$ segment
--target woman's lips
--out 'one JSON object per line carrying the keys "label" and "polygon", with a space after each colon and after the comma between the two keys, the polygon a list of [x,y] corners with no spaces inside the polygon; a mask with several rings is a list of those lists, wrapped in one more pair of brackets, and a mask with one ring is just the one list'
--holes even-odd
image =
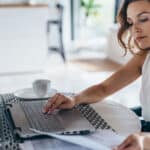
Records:
{"label": "woman's lips", "polygon": [[147,37],[145,36],[139,36],[141,37],[136,37],[136,41],[139,42]]}

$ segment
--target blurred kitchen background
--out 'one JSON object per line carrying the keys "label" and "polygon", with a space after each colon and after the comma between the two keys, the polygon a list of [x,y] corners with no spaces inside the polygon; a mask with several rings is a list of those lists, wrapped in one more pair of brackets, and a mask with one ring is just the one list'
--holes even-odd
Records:
{"label": "blurred kitchen background", "polygon": [[[39,78],[49,78],[52,82],[53,87],[60,91],[69,92],[77,92],[91,85],[102,81],[126,63],[133,56],[129,53],[124,58],[124,50],[118,45],[116,36],[118,28],[116,21],[116,15],[121,4],[121,0],[0,0],[0,77],[0,92],[5,93],[12,92],[20,88],[29,87],[34,79]],[[129,107],[134,106],[139,104],[139,98],[138,93],[140,86],[140,79],[128,87],[113,95],[109,98],[115,101],[120,102]]]}

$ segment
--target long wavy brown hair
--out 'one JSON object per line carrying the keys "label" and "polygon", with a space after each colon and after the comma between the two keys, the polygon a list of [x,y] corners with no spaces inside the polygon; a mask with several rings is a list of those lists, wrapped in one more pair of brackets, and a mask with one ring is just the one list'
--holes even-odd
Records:
{"label": "long wavy brown hair", "polygon": [[[126,55],[128,51],[128,50],[133,54],[135,54],[135,51],[133,49],[132,39],[132,35],[128,35],[127,37],[127,33],[129,26],[129,25],[127,21],[127,13],[128,5],[131,3],[138,1],[142,1],[142,0],[124,0],[118,14],[117,19],[118,22],[120,26],[119,27],[118,33],[117,35],[119,44],[125,49],[125,54],[123,55]],[[143,1],[147,1],[150,2],[150,0],[144,0]],[[138,46],[135,42],[134,44],[138,47]],[[125,38],[126,36],[126,40]]]}

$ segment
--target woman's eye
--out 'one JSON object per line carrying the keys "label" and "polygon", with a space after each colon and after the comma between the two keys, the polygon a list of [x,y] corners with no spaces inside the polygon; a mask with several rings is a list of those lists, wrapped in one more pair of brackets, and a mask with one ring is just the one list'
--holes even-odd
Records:
{"label": "woman's eye", "polygon": [[148,21],[148,18],[143,18],[139,19],[139,22],[144,22]]}

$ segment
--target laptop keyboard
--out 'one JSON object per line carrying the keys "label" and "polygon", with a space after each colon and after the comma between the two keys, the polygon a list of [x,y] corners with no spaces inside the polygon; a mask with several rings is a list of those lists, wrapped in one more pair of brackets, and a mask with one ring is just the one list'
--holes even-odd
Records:
{"label": "laptop keyboard", "polygon": [[101,130],[105,129],[109,129],[115,132],[115,130],[101,117],[90,105],[86,104],[84,105],[79,105],[75,108],[80,111],[81,115],[82,113],[83,115],[95,128],[96,129],[103,129]]}
{"label": "laptop keyboard", "polygon": [[61,121],[59,116],[56,112],[56,114],[43,114],[42,112],[42,108],[44,104],[45,103],[41,101],[37,102],[37,101],[35,102],[21,102],[20,105],[25,114],[25,115],[28,120],[29,124],[31,128],[47,132],[50,132],[60,130],[64,130],[63,125],[62,126]]}

